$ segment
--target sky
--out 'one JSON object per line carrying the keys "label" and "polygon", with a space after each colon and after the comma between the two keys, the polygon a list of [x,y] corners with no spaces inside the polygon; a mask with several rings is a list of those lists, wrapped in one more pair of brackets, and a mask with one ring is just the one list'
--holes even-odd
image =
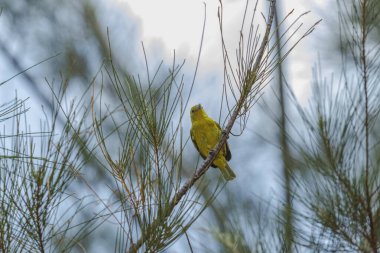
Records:
{"label": "sky", "polygon": [[[205,34],[203,44],[201,59],[202,70],[207,71],[216,71],[222,68],[220,40],[220,34],[217,14],[219,5],[219,1],[215,0],[207,1],[196,0],[192,1],[182,0],[164,0],[160,1],[140,0],[114,0],[127,9],[138,21],[141,26],[141,39],[147,47],[154,47],[154,43],[160,43],[163,48],[164,57],[170,59],[174,48],[178,55],[194,63],[198,54],[201,38],[201,34],[204,20],[206,17]],[[287,69],[290,83],[296,83],[295,92],[300,99],[306,101],[309,94],[308,89],[312,75],[312,67],[317,58],[319,43],[312,38],[318,37],[317,33],[321,30],[324,30],[322,22],[313,34],[304,40],[292,53],[287,63],[290,63]],[[282,4],[282,16],[294,9],[294,11],[289,20],[292,20],[302,13],[311,10],[317,10],[306,15],[302,19],[303,27],[308,27],[320,19],[318,11],[327,7],[328,1],[318,0],[314,1],[302,0],[296,0],[294,1],[281,1],[286,3],[285,7]],[[232,39],[239,30],[242,19],[242,12],[247,1],[231,0],[229,1],[223,1],[224,11],[224,23],[227,36],[230,34]],[[231,48],[236,44],[230,42]],[[266,1],[260,1],[261,4]]]}
{"label": "sky", "polygon": [[[205,28],[198,77],[199,83],[194,93],[191,104],[201,102],[210,105],[215,103],[216,96],[212,97],[209,92],[202,92],[205,84],[221,82],[222,63],[219,26],[217,17],[219,1],[215,0],[159,0],[112,0],[119,8],[120,13],[124,12],[134,24],[126,24],[137,28],[138,39],[142,41],[147,50],[148,54],[155,54],[159,51],[158,57],[162,57],[165,61],[170,62],[175,49],[177,58],[186,60],[190,69],[194,68],[200,48],[203,24],[205,20]],[[316,62],[319,48],[324,44],[320,42],[327,30],[323,21],[313,34],[302,41],[291,54],[284,64],[289,83],[293,86],[296,96],[306,105],[310,92],[310,85],[312,77],[312,68]],[[303,16],[302,21],[304,27],[308,27],[320,19],[320,10],[327,9],[329,1],[323,0],[293,0],[291,1],[281,1],[286,3],[282,10],[282,16],[294,9],[294,11],[289,20],[293,20],[306,11],[313,10],[307,15]],[[225,0],[224,5],[224,17],[223,21],[226,41],[233,51],[236,44],[234,40],[237,36],[241,24],[245,1],[239,0]],[[250,143],[250,138],[230,138],[230,146],[234,148],[233,153],[235,161],[246,161],[245,153],[240,151],[238,147],[247,147],[236,143]],[[274,168],[279,165],[272,159],[270,152],[263,153],[258,156],[257,164],[272,163],[270,167]],[[237,182],[243,185],[251,183],[251,178],[240,177]],[[260,178],[268,176],[268,172],[257,169],[259,181],[266,182]],[[111,21],[114,9],[113,5],[106,14]],[[243,166],[236,169],[240,175],[244,175]],[[101,9],[112,2],[105,0]],[[9,71],[4,69],[5,76],[9,78]],[[112,43],[124,43],[115,39]],[[238,167],[238,162],[232,161],[234,166]],[[26,67],[36,63],[32,60]],[[100,61],[94,61],[95,65],[100,65]],[[104,22],[104,29],[110,23]],[[128,39],[128,34],[124,34],[125,38]],[[112,22],[122,22],[117,19]],[[252,117],[257,120],[255,113]],[[37,111],[42,107],[38,106]],[[191,126],[187,122],[187,127]],[[0,65],[0,74],[2,70]]]}

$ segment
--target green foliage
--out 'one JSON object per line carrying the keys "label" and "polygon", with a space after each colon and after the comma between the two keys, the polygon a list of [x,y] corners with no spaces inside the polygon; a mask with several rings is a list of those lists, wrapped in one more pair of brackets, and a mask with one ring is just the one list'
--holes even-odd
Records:
{"label": "green foliage", "polygon": [[[375,1],[362,1],[360,6],[355,4],[349,15],[342,15],[344,36],[348,35],[356,72],[353,77],[348,74],[354,71],[344,64],[342,79],[338,86],[321,84],[321,79],[317,80],[314,92],[316,100],[311,109],[298,108],[306,127],[293,140],[285,128],[287,116],[283,110],[282,135],[292,140],[293,148],[284,156],[285,170],[289,170],[288,183],[284,190],[288,198],[284,206],[268,205],[268,201],[245,196],[240,192],[231,194],[225,203],[212,205],[223,186],[222,182],[205,174],[213,160],[212,153],[200,166],[190,158],[186,150],[189,134],[183,131],[184,117],[188,117],[188,103],[194,83],[186,84],[182,73],[184,63],[174,60],[169,68],[163,62],[152,72],[147,59],[145,75],[132,75],[115,63],[117,58],[109,52],[111,59],[83,92],[80,102],[72,101],[65,107],[70,82],[61,82],[58,93],[50,86],[53,96],[52,111],[38,132],[28,132],[26,101],[17,99],[0,107],[0,122],[11,129],[10,133],[0,133],[0,252],[67,252],[85,249],[84,244],[93,244],[81,239],[109,224],[115,236],[109,233],[115,245],[114,252],[161,252],[167,249],[185,233],[191,250],[193,243],[186,234],[205,209],[212,211],[218,226],[207,230],[214,238],[220,252],[290,252],[294,250],[309,252],[344,251],[377,252],[379,247],[379,218],[378,120],[379,106],[378,94],[378,46],[366,40],[376,23]],[[252,109],[277,67],[301,40],[311,33],[318,22],[302,32],[300,20],[306,13],[294,18],[291,12],[273,28],[274,1],[270,1],[269,15],[258,15],[257,4],[251,7],[247,1],[237,48],[231,56],[223,28],[223,9],[222,2],[219,12],[224,68],[224,80],[220,108],[226,108],[225,130],[216,150],[224,144],[236,120],[240,123],[240,136],[245,129]],[[86,19],[97,39],[102,57],[106,57],[111,47],[106,42],[94,9],[89,2],[83,6]],[[65,58],[80,64],[64,70],[71,77],[87,77],[90,64],[78,55],[78,48],[70,46]],[[78,181],[84,184],[92,193],[90,200],[72,193]],[[97,182],[89,180],[90,174],[103,175]],[[261,36],[258,18],[265,17]],[[288,149],[285,137],[280,145],[283,150]],[[111,196],[106,201],[102,193],[107,189]],[[245,16],[250,7],[254,10],[252,16]],[[288,217],[297,211],[294,221]]]}
{"label": "green foliage", "polygon": [[353,59],[353,67],[343,63],[342,76],[338,83],[334,80],[329,83],[323,82],[320,73],[316,73],[316,82],[314,86],[314,101],[310,111],[299,108],[307,129],[307,140],[297,147],[299,153],[302,157],[302,169],[307,172],[306,178],[297,177],[298,189],[297,198],[304,206],[305,210],[300,211],[299,215],[302,219],[304,234],[299,233],[301,242],[308,248],[323,252],[330,251],[378,252],[380,247],[379,236],[380,232],[379,213],[379,166],[377,156],[379,102],[378,98],[380,91],[378,84],[380,78],[378,69],[380,65],[375,52],[380,52],[379,44],[374,45],[368,39],[375,24],[374,20],[378,18],[373,9],[374,1],[362,1],[358,4],[346,2],[340,6],[343,11],[340,17],[344,28],[342,34],[342,41],[349,41],[351,55],[346,58]]}
{"label": "green foliage", "polygon": [[[84,119],[87,112],[83,111],[81,115],[73,103],[67,115],[65,126],[57,127],[57,114],[61,110],[58,106],[53,113],[50,123],[48,119],[42,125],[40,131],[36,132],[24,131],[29,128],[24,124],[27,120],[25,105],[25,101],[16,98],[13,102],[2,106],[1,121],[7,125],[1,133],[0,186],[1,209],[0,222],[0,247],[2,252],[53,252],[59,249],[67,251],[75,246],[80,236],[79,232],[76,238],[69,239],[65,237],[71,233],[74,227],[71,221],[80,209],[82,200],[76,201],[69,207],[72,214],[69,218],[65,217],[62,208],[69,203],[66,191],[69,184],[79,176],[79,172],[84,164],[81,154],[81,148],[76,140],[80,138],[85,146],[88,137],[83,134],[85,130],[84,120],[77,121],[78,116]],[[56,97],[62,100],[63,92]],[[61,100],[57,100],[56,105],[60,105]],[[7,135],[6,131],[11,131]]]}
{"label": "green foliage", "polygon": [[[183,133],[182,118],[189,115],[185,111],[186,102],[188,98],[183,96],[184,83],[180,74],[183,64],[177,64],[173,61],[172,67],[165,74],[160,65],[151,78],[147,62],[148,72],[144,82],[141,77],[137,80],[129,75],[120,74],[112,64],[105,70],[119,103],[114,109],[107,105],[105,114],[101,107],[98,113],[93,113],[94,131],[102,156],[103,166],[114,179],[115,185],[113,192],[117,200],[114,206],[107,206],[111,216],[119,226],[116,242],[118,252],[132,252],[141,251],[158,252],[166,248],[180,236],[184,234],[214,197],[220,186],[217,182],[213,184],[213,194],[207,199],[202,198],[202,188],[188,191],[180,202],[173,204],[184,177],[183,151],[188,141],[188,135]],[[93,103],[103,103],[101,92],[99,96]],[[107,134],[103,131],[111,124],[113,130]]]}

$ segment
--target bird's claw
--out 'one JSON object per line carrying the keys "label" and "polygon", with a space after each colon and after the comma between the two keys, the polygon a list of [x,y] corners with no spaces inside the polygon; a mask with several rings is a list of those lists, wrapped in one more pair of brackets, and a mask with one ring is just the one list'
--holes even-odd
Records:
{"label": "bird's claw", "polygon": [[229,136],[226,130],[222,130],[222,135],[226,135],[228,140]]}

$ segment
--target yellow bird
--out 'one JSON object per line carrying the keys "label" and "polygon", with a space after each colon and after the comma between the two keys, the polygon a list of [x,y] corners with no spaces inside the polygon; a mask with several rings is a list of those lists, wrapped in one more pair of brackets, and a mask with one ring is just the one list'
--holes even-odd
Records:
{"label": "yellow bird", "polygon": [[[204,160],[210,152],[216,145],[219,142],[221,134],[221,129],[218,123],[209,117],[208,116],[200,104],[192,106],[190,114],[192,123],[191,131],[190,129],[191,138],[196,148]],[[228,146],[227,141],[218,154],[213,162],[212,167],[217,167],[221,172],[223,176],[226,180],[231,180],[237,177],[229,166],[227,162],[231,159],[231,153]]]}

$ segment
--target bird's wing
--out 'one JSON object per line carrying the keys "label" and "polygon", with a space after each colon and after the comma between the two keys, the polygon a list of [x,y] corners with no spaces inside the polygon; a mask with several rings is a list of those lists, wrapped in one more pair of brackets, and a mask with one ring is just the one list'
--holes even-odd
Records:
{"label": "bird's wing", "polygon": [[[232,157],[229,147],[227,140],[225,144],[226,152],[225,157],[227,161],[230,161],[231,157]],[[215,122],[220,131],[222,131],[220,125],[216,122]]]}
{"label": "bird's wing", "polygon": [[196,142],[196,138],[195,138],[193,129],[191,127],[190,134],[191,138],[194,145],[198,152],[204,160],[206,157],[207,156],[205,156],[201,153],[199,148]]}
{"label": "bird's wing", "polygon": [[226,156],[225,157],[227,161],[231,161],[230,160],[232,156],[229,148],[228,142],[226,142]]}

